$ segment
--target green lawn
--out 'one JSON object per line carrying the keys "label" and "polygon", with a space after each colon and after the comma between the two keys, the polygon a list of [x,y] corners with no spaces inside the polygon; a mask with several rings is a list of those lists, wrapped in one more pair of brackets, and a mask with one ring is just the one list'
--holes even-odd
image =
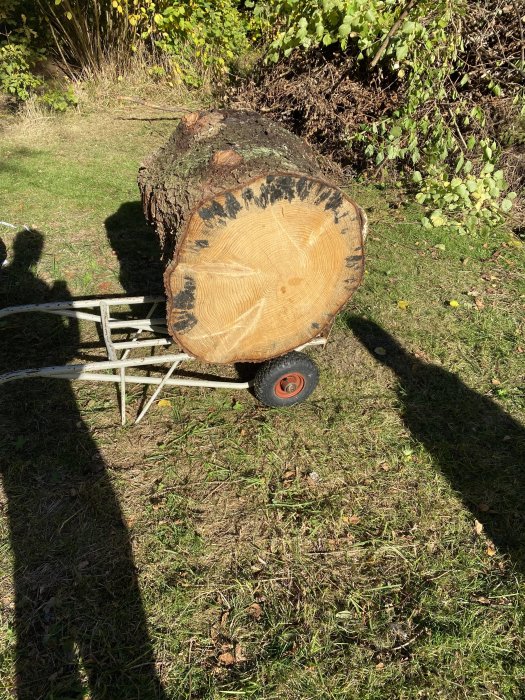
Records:
{"label": "green lawn", "polygon": [[[519,699],[524,688],[525,460],[525,247],[506,231],[480,232],[479,237],[450,238],[444,229],[422,230],[419,210],[395,188],[378,189],[349,182],[348,191],[369,211],[370,231],[365,282],[337,322],[326,349],[310,351],[321,369],[321,384],[308,402],[285,411],[263,408],[249,393],[191,389],[166,394],[170,406],[156,406],[141,425],[121,427],[114,387],[38,380],[3,387],[0,441],[0,698],[113,700],[261,698],[295,700]],[[0,227],[11,265],[0,270],[1,305],[57,298],[155,290],[160,282],[156,245],[143,220],[136,185],[137,165],[174,129],[174,120],[127,120],[114,110],[6,125],[0,146],[0,219],[20,228]],[[60,363],[96,356],[95,339],[84,327],[32,316],[0,322],[0,355],[4,368]],[[132,391],[127,415],[135,415],[143,390]]]}

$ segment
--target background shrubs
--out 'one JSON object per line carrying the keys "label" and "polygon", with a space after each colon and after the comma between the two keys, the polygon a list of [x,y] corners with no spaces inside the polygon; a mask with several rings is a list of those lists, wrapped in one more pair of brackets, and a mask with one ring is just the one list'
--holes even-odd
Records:
{"label": "background shrubs", "polygon": [[[123,74],[135,53],[145,57],[152,80],[175,79],[197,88],[212,83],[217,93],[234,104],[265,110],[312,142],[338,163],[344,173],[376,179],[393,178],[410,189],[426,210],[423,226],[449,226],[461,234],[503,223],[511,214],[519,223],[524,204],[517,196],[524,183],[525,66],[522,16],[519,3],[483,0],[468,9],[466,0],[358,0],[104,0],[40,0],[35,4],[6,0],[0,15],[0,27],[5,38],[0,46],[0,89],[24,101],[34,92],[46,94],[42,79],[35,72],[44,55],[54,60],[69,77],[77,80],[96,73],[104,63],[112,60]],[[243,59],[256,52],[266,58],[247,76],[233,80]],[[74,103],[71,90],[59,99],[56,88],[42,101],[61,110]]]}

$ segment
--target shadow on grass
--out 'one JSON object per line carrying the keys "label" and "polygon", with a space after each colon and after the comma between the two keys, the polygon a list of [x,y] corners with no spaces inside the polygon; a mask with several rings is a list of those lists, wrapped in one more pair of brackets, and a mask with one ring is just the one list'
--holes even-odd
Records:
{"label": "shadow on grass", "polygon": [[[502,410],[496,403],[469,388],[455,375],[437,366],[425,363],[403,349],[394,338],[373,322],[351,316],[347,323],[355,335],[373,357],[394,372],[399,383],[398,393],[403,419],[415,440],[421,443],[432,456],[436,464],[477,520],[483,524],[485,532],[501,553],[507,553],[521,571],[525,573],[525,428]],[[381,356],[374,350],[379,347],[386,351]]]}
{"label": "shadow on grass", "polygon": [[[34,380],[2,386],[1,402],[0,467],[6,502],[0,501],[0,510],[7,516],[13,565],[15,597],[14,603],[15,659],[16,671],[15,690],[18,700],[68,700],[84,698],[120,700],[165,698],[157,678],[128,532],[103,459],[80,415],[70,384],[65,381]],[[65,363],[75,357],[79,341],[78,322],[32,314],[4,319],[0,334],[0,353],[7,368]],[[60,281],[50,288],[32,273],[41,253],[43,238],[39,232],[19,232],[14,245],[14,256],[10,265],[0,270],[2,305],[70,299],[66,285]]]}
{"label": "shadow on grass", "polygon": [[120,269],[119,280],[127,294],[163,294],[163,267],[161,263],[161,253],[159,243],[152,228],[146,222],[140,201],[123,203],[116,212],[104,220],[108,239],[118,258]]}

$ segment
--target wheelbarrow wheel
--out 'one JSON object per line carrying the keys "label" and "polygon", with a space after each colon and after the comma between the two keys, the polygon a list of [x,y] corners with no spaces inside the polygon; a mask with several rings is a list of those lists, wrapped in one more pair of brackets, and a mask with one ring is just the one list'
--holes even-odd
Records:
{"label": "wheelbarrow wheel", "polygon": [[282,407],[294,405],[304,401],[310,396],[318,384],[319,376],[318,368],[312,360],[303,353],[293,351],[283,356],[266,362],[260,367],[255,376],[253,387],[256,398],[262,403],[270,407]]}

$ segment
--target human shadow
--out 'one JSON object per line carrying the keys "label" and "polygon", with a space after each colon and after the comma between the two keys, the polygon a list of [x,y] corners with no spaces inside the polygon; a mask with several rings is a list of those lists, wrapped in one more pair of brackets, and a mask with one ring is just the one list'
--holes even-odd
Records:
{"label": "human shadow", "polygon": [[152,227],[148,225],[145,219],[140,201],[122,203],[117,211],[105,220],[105,225],[108,239],[118,259],[120,268],[119,279],[122,286],[128,294],[164,294],[162,255],[159,243]]}
{"label": "human shadow", "polygon": [[[457,376],[442,368],[422,361],[408,352],[389,334],[372,321],[351,317],[347,323],[357,338],[375,359],[394,372],[398,381],[398,395],[404,422],[414,438],[425,446],[446,478],[476,519],[483,524],[484,530],[500,552],[506,553],[521,571],[525,572],[525,427],[511,417],[494,402],[466,386]],[[382,348],[385,352],[377,353],[376,348]]]}
{"label": "human shadow", "polygon": [[[95,700],[150,700],[166,698],[158,679],[127,528],[103,458],[79,412],[69,382],[33,379],[1,386],[0,472],[6,501],[0,500],[0,512],[6,516],[9,534],[14,588],[14,609],[3,595],[0,599],[12,617],[16,636],[14,693],[19,700],[62,700],[89,697]],[[0,355],[4,370],[48,364],[64,364],[74,358],[80,341],[77,321],[33,313],[3,318],[0,329]],[[36,276],[35,268],[42,252],[43,235],[36,231],[23,231],[16,236],[12,263],[0,270],[0,294],[4,305],[71,299],[64,281],[50,286]]]}

